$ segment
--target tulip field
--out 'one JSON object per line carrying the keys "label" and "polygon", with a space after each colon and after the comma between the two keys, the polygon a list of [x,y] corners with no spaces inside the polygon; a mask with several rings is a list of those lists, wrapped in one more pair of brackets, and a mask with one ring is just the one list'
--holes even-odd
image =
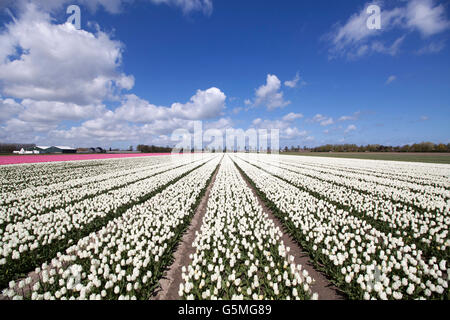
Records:
{"label": "tulip field", "polygon": [[[321,299],[323,281],[314,278],[319,272],[342,299],[390,299],[395,300],[428,299],[448,300],[450,273],[450,165],[367,160],[242,153],[200,153],[15,164],[0,166],[0,299],[65,300],[83,299],[134,300],[149,300],[165,289],[160,283],[169,273],[179,275],[170,282],[178,299],[197,300],[233,299],[250,300]],[[310,266],[300,264],[292,249],[304,251]],[[186,247],[193,251],[178,264],[174,262]],[[183,245],[183,235],[190,233],[193,240]],[[200,220],[198,229],[192,229],[194,218]]]}

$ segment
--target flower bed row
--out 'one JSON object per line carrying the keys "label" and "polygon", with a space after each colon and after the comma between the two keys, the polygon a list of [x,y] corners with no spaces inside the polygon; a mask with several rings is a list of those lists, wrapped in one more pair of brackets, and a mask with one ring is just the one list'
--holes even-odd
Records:
{"label": "flower bed row", "polygon": [[128,159],[89,160],[85,161],[55,162],[6,166],[1,166],[0,175],[0,191],[3,193],[13,193],[28,189],[35,190],[42,186],[73,181],[73,180],[82,179],[118,170],[126,169],[131,163],[136,166],[140,166],[152,163],[156,164],[160,162],[167,161],[164,157],[150,157],[152,158]]}
{"label": "flower bed row", "polygon": [[9,205],[0,207],[0,229],[4,229],[8,223],[16,223],[32,217],[32,216],[45,214],[58,209],[67,207],[78,202],[110,192],[147,179],[152,176],[183,166],[184,162],[178,161],[156,165],[130,170],[118,170],[108,174],[97,177],[86,179],[84,184],[79,180],[76,185],[71,188],[63,188],[58,184],[49,186],[47,190],[49,194],[43,197],[42,192],[38,192],[38,195],[29,193],[29,195],[21,198]]}
{"label": "flower bed row", "polygon": [[133,206],[149,199],[192,171],[214,158],[210,156],[198,162],[188,164],[170,171],[146,179],[119,189],[113,190],[95,197],[89,198],[71,205],[46,214],[38,215],[17,223],[7,225],[1,234],[2,238],[0,244],[0,286],[4,286],[11,280],[18,277],[21,273],[29,271],[42,263],[54,257],[56,253],[65,249],[74,242],[90,233],[98,230],[111,220],[122,215],[128,209]]}
{"label": "flower bed row", "polygon": [[127,210],[123,215],[112,220],[97,232],[91,233],[66,250],[64,254],[60,254],[49,263],[45,263],[35,271],[37,275],[10,284],[10,288],[3,291],[3,294],[13,299],[141,299],[148,299],[155,289],[159,280],[172,258],[172,251],[189,223],[203,193],[220,161],[220,157],[216,156],[213,160],[191,172],[150,199]]}
{"label": "flower bed row", "polygon": [[[429,211],[399,202],[395,202],[378,195],[374,195],[370,193],[363,193],[352,188],[309,177],[279,165],[274,165],[264,162],[264,170],[294,185],[304,191],[309,193],[317,198],[322,199],[374,225],[381,231],[404,237],[408,244],[414,243],[428,256],[434,255],[440,259],[448,258],[450,254],[450,244],[449,233],[450,219],[449,215],[450,201],[438,210]],[[248,159],[249,162],[262,169],[254,159]]]}
{"label": "flower bed row", "polygon": [[[446,198],[450,198],[450,183],[448,183],[448,179],[444,179],[441,186],[422,183],[419,181],[414,182],[415,179],[408,178],[406,177],[402,178],[393,174],[389,175],[382,172],[378,173],[379,174],[362,170],[352,170],[344,168],[341,166],[325,166],[317,164],[306,164],[299,160],[295,161],[283,158],[280,163],[287,165],[292,169],[301,169],[303,173],[315,175],[313,176],[324,174],[326,179],[331,175],[337,178],[341,178],[345,180],[350,179],[359,183],[368,183],[373,188],[379,188],[379,189],[387,187],[391,188],[395,194],[396,189],[401,189],[416,193],[431,195],[437,195]],[[434,180],[434,176],[429,177],[429,179]],[[424,179],[424,174],[422,174],[421,179]],[[426,172],[425,177],[427,177]]]}
{"label": "flower bed row", "polygon": [[187,266],[183,266],[182,282],[179,289],[179,295],[186,299],[251,299],[255,300],[284,299],[302,299],[317,298],[317,294],[311,292],[310,286],[313,281],[306,271],[299,265],[293,263],[294,258],[289,255],[289,248],[285,246],[281,238],[282,232],[266,214],[228,156],[224,157],[209,197],[206,214],[203,219],[200,231],[192,244],[197,250],[191,257],[192,262]]}
{"label": "flower bed row", "polygon": [[390,161],[372,160],[348,159],[315,157],[301,158],[297,156],[283,156],[283,161],[296,164],[300,162],[304,165],[314,169],[320,168],[337,169],[342,173],[352,173],[361,174],[365,176],[392,179],[401,182],[411,182],[419,185],[426,186],[441,187],[450,190],[448,178],[448,168],[442,164],[429,164],[401,162]]}
{"label": "flower bed row", "polygon": [[308,251],[318,267],[322,266],[323,270],[332,278],[334,283],[344,291],[351,299],[449,299],[448,286],[450,270],[447,265],[447,259],[439,259],[435,257],[424,257],[423,252],[414,244],[408,245],[402,237],[383,232],[365,221],[323,199],[317,198],[285,181],[234,156],[234,160],[239,167],[296,240]]}
{"label": "flower bed row", "polygon": [[383,179],[383,184],[378,179],[368,179],[364,174],[342,174],[339,169],[324,171],[312,168],[304,168],[292,163],[286,163],[281,161],[276,164],[284,169],[297,173],[307,178],[317,179],[326,182],[353,189],[359,192],[385,198],[393,201],[411,205],[422,210],[434,211],[437,210],[442,212],[445,207],[450,205],[450,191],[443,188],[439,188],[430,186],[425,186],[418,184],[404,182],[400,182],[390,179]]}
{"label": "flower bed row", "polygon": [[[47,197],[59,193],[75,189],[91,184],[100,183],[106,180],[137,173],[147,170],[150,168],[170,164],[170,157],[151,157],[146,161],[120,161],[114,161],[114,163],[104,164],[94,164],[81,166],[85,174],[78,177],[77,171],[79,167],[74,168],[70,167],[63,171],[58,170],[56,165],[50,164],[44,165],[52,169],[47,176],[42,176],[35,172],[23,172],[21,168],[16,168],[17,171],[29,179],[42,180],[46,182],[45,185],[36,185],[32,183],[28,183],[26,188],[2,193],[2,199],[0,199],[0,205],[9,207],[23,204],[33,198]],[[12,180],[5,184],[16,186],[18,181]]]}

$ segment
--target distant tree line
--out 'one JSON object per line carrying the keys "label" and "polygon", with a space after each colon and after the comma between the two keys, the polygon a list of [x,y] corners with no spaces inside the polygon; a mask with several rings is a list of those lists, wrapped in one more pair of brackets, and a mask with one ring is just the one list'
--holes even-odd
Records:
{"label": "distant tree line", "polygon": [[152,146],[144,145],[138,145],[136,149],[138,151],[144,153],[170,153],[172,150],[172,148],[168,147],[163,147],[151,145]]}
{"label": "distant tree line", "polygon": [[329,144],[317,147],[310,148],[306,147],[300,148],[300,146],[296,147],[292,146],[291,148],[285,147],[284,151],[299,152],[423,152],[439,152],[443,153],[450,152],[450,144],[445,144],[441,143],[439,144],[435,144],[431,142],[423,142],[410,145],[398,146],[386,146],[378,144],[371,144],[367,145],[359,146],[355,144]]}
{"label": "distant tree line", "polygon": [[36,145],[34,144],[29,144],[11,143],[0,143],[0,153],[11,153],[14,151],[20,151],[23,147],[23,149],[27,149],[36,147]]}

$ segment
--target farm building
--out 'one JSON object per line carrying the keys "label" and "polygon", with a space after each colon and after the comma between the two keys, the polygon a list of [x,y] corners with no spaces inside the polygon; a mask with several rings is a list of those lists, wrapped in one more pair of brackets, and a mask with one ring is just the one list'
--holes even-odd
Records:
{"label": "farm building", "polygon": [[24,150],[24,148],[20,148],[22,149],[19,151],[13,151],[14,154],[39,154],[39,151],[35,150],[29,151]]}
{"label": "farm building", "polygon": [[75,149],[70,147],[64,146],[37,146],[33,148],[29,151],[36,151],[40,154],[53,153],[75,153],[78,151]]}
{"label": "farm building", "polygon": [[94,147],[90,148],[91,152],[94,153],[104,153],[107,151],[105,150],[104,149],[100,147],[98,147],[92,148]]}

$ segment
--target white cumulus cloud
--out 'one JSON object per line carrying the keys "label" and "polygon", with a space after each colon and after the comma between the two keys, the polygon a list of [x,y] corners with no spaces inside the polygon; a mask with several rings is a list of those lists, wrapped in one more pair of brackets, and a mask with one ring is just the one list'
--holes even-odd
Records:
{"label": "white cumulus cloud", "polygon": [[[289,80],[284,82],[284,85],[291,88],[295,88],[298,86],[300,86],[301,87],[306,85],[307,83],[301,78],[299,73],[297,72],[295,77],[293,78],[295,79]],[[299,83],[300,81],[300,85]]]}
{"label": "white cumulus cloud", "polygon": [[275,75],[268,74],[266,80],[266,84],[263,85],[256,89],[254,105],[256,106],[265,105],[270,110],[277,108],[281,108],[286,106],[290,104],[290,101],[285,101],[283,96],[283,92],[280,91],[281,83],[277,76]]}
{"label": "white cumulus cloud", "polygon": [[334,119],[331,117],[327,117],[321,114],[316,114],[314,117],[306,121],[316,123],[320,123],[321,126],[327,126],[333,124],[334,124]]}
{"label": "white cumulus cloud", "polygon": [[286,140],[291,140],[297,138],[304,137],[309,133],[305,130],[301,130],[293,125],[289,122],[283,119],[279,120],[272,120],[257,118],[252,121],[252,126],[256,129],[268,129],[266,130],[278,129],[280,133],[280,138]]}
{"label": "white cumulus cloud", "polygon": [[[446,18],[445,6],[434,0],[410,0],[402,6],[390,9],[383,9],[383,2],[379,1],[372,3],[367,3],[359,12],[355,13],[343,24],[338,23],[333,26],[333,30],[322,38],[330,43],[329,53],[331,58],[342,56],[353,59],[372,53],[379,53],[392,55],[396,55],[399,51],[401,45],[406,37],[406,33],[398,38],[390,45],[381,40],[377,40],[372,43],[369,40],[395,29],[405,32],[412,32],[417,31],[424,38],[432,36],[441,33],[450,28],[450,21]],[[365,11],[369,4],[375,4],[381,6],[381,29],[369,29],[367,26],[367,21],[370,15]]]}
{"label": "white cumulus cloud", "polygon": [[283,120],[286,121],[292,122],[293,121],[297,119],[303,118],[303,114],[299,113],[292,113],[292,112],[288,114],[283,117]]}
{"label": "white cumulus cloud", "polygon": [[186,103],[173,103],[170,107],[156,106],[143,99],[141,99],[134,94],[126,95],[123,103],[115,112],[116,118],[137,123],[144,123],[151,122],[155,120],[167,120],[172,118],[194,120],[202,120],[214,118],[221,115],[225,107],[226,95],[219,89],[214,87],[206,90],[198,90],[196,94],[190,98],[190,101]]}
{"label": "white cumulus cloud", "polygon": [[3,99],[0,95],[0,122],[3,121],[10,119],[14,116],[23,111],[23,106],[18,103],[14,100],[9,98],[7,99]]}
{"label": "white cumulus cloud", "polygon": [[0,87],[4,95],[21,99],[28,99],[67,102],[81,105],[99,103],[106,98],[113,98],[116,93],[123,89],[131,89],[134,83],[134,78],[118,71],[122,56],[122,43],[110,39],[106,33],[99,31],[95,34],[82,30],[76,30],[72,24],[53,24],[49,15],[37,9],[35,5],[28,4],[17,20],[6,25],[5,29],[0,35],[0,43],[4,45],[0,46]]}
{"label": "white cumulus cloud", "polygon": [[350,125],[346,128],[345,133],[349,133],[358,129],[357,128],[356,126],[352,124],[353,125]]}

